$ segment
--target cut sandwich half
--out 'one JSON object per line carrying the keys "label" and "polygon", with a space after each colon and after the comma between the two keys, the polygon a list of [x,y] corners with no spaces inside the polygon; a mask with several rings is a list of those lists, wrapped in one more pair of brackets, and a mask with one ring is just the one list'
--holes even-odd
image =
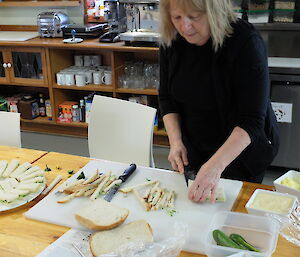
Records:
{"label": "cut sandwich half", "polygon": [[125,208],[122,208],[99,198],[98,199],[91,201],[83,208],[76,213],[75,212],[75,217],[79,223],[88,228],[94,230],[108,230],[113,228],[121,224],[125,221],[129,214],[129,210]]}
{"label": "cut sandwich half", "polygon": [[90,247],[92,254],[96,257],[115,251],[119,247],[134,241],[141,241],[146,243],[153,242],[153,237],[152,230],[149,224],[144,220],[139,220],[132,222],[114,229],[107,231],[102,231],[94,233],[90,238]]}
{"label": "cut sandwich half", "polygon": [[[226,196],[224,191],[224,187],[220,184],[219,184],[216,190],[215,197],[216,195],[216,202],[225,202],[226,200]],[[194,181],[189,179],[188,182],[188,187],[190,187]],[[211,194],[209,194],[206,200],[206,201],[210,201],[211,199]]]}

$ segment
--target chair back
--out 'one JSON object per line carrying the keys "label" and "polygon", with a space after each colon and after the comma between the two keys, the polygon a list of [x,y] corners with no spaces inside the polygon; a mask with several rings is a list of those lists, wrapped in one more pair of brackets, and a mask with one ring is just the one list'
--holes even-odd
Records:
{"label": "chair back", "polygon": [[20,113],[16,113],[10,112],[0,111],[0,145],[13,146],[17,147],[21,147],[21,140],[20,121]]}
{"label": "chair back", "polygon": [[153,131],[156,109],[144,105],[110,97],[95,95],[92,104],[90,120],[88,128],[88,142],[90,157],[126,163],[135,163],[138,165],[154,167],[152,147],[153,141]]}

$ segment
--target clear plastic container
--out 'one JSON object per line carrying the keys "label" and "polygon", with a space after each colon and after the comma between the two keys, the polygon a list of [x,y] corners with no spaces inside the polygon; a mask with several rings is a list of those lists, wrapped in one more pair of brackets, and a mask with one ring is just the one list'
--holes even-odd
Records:
{"label": "clear plastic container", "polygon": [[290,10],[295,9],[295,0],[276,0],[274,1],[275,3],[275,9],[288,9]]}
{"label": "clear plastic container", "polygon": [[248,21],[251,23],[268,23],[269,19],[269,11],[248,11],[247,13],[248,17]]}
{"label": "clear plastic container", "polygon": [[[249,254],[253,257],[268,257],[272,255],[276,248],[278,237],[279,230],[279,226],[277,222],[273,219],[268,217],[252,215],[242,213],[223,211],[225,212],[219,212],[214,215],[210,226],[208,234],[205,240],[206,250],[206,254],[210,257],[223,257],[244,252]],[[253,245],[255,247],[261,250],[261,252],[245,251],[238,249],[227,247],[217,245],[213,238],[212,233],[215,229],[219,229],[229,236],[232,233],[237,233],[244,237],[246,241]]]}
{"label": "clear plastic container", "polygon": [[249,0],[248,3],[248,10],[267,10],[269,9],[269,5],[270,1],[268,0]]}
{"label": "clear plastic container", "polygon": [[[248,213],[258,215],[266,215],[267,213],[271,213],[288,217],[296,205],[297,197],[293,195],[285,194],[267,190],[260,189],[256,189],[255,191],[245,206],[248,212]],[[261,208],[257,206],[253,206],[254,201],[261,195],[262,196],[264,195],[268,195],[268,199],[267,203],[265,201],[261,201],[261,198],[260,200]],[[278,206],[277,203],[282,203],[282,201],[289,201],[286,203],[290,203],[289,206],[285,206],[285,210],[279,210],[279,207],[283,207],[285,205]],[[270,203],[269,207],[270,207],[274,208],[271,210],[267,210],[266,204]],[[284,197],[285,199],[281,198]]]}
{"label": "clear plastic container", "polygon": [[242,8],[242,4],[243,0],[232,0],[232,2],[234,10],[241,10]]}
{"label": "clear plastic container", "polygon": [[283,193],[287,193],[293,195],[294,195],[299,198],[298,199],[300,202],[300,190],[295,189],[291,187],[281,184],[281,181],[285,180],[283,179],[292,178],[290,179],[296,178],[300,179],[300,173],[299,171],[291,170],[286,173],[278,178],[273,182],[276,189],[276,191]]}
{"label": "clear plastic container", "polygon": [[278,10],[274,10],[273,17],[273,22],[276,23],[292,23],[293,21],[294,11]]}

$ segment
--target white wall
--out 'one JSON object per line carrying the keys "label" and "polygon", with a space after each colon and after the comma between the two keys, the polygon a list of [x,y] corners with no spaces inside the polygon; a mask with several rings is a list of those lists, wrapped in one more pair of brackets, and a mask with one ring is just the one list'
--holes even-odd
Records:
{"label": "white wall", "polygon": [[72,23],[76,23],[81,24],[83,23],[83,16],[84,12],[83,5],[77,7],[63,7],[59,8],[49,7],[0,7],[0,25],[37,25],[37,15],[42,12],[47,11],[61,11],[67,14],[70,18]]}

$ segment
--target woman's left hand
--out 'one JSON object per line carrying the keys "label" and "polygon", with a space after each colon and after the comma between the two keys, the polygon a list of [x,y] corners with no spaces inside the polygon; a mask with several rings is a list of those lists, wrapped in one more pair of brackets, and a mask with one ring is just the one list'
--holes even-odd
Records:
{"label": "woman's left hand", "polygon": [[213,166],[208,165],[208,163],[205,163],[200,169],[196,177],[196,178],[190,187],[188,191],[188,198],[193,201],[198,202],[204,202],[211,193],[211,202],[214,203],[216,198],[216,191],[220,178],[222,172],[223,171]]}

